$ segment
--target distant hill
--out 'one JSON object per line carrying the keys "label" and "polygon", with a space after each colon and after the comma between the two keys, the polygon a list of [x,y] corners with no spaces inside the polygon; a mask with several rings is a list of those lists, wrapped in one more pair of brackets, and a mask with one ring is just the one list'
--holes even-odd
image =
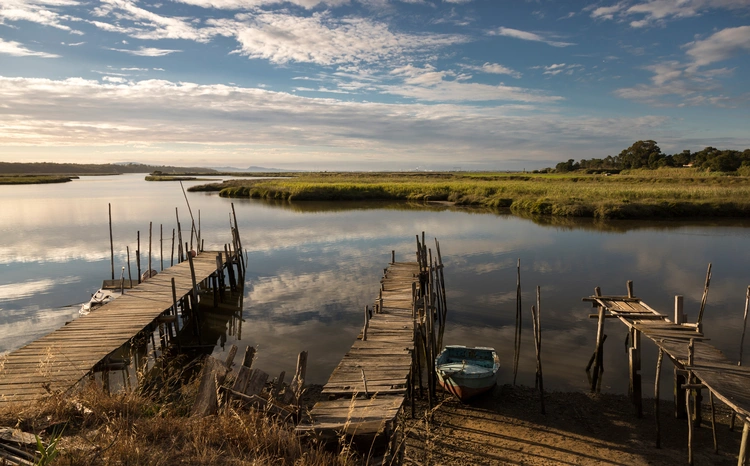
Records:
{"label": "distant hill", "polygon": [[213,167],[213,169],[219,172],[246,172],[257,173],[262,172],[266,173],[279,172],[291,172],[292,170],[281,169],[275,168],[269,168],[257,166],[251,166],[246,169],[229,166],[223,167]]}
{"label": "distant hill", "polygon": [[167,174],[210,173],[215,173],[213,169],[201,167],[156,166],[136,163],[124,162],[109,164],[89,164],[57,163],[49,162],[27,163],[0,162],[0,174],[54,174],[77,175],[95,175],[137,173],[151,173],[156,171]]}

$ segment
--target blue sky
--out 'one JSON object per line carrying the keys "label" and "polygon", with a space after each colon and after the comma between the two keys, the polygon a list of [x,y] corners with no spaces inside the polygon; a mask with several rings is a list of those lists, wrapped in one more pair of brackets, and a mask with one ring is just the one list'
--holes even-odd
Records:
{"label": "blue sky", "polygon": [[665,153],[714,147],[745,150],[750,145],[750,0],[607,0],[603,1],[417,0],[0,0],[0,159],[7,161],[48,161],[94,163],[132,161],[162,164],[245,167],[250,166],[327,170],[492,169],[531,169],[554,166],[558,161],[615,155],[638,139],[655,139]]}

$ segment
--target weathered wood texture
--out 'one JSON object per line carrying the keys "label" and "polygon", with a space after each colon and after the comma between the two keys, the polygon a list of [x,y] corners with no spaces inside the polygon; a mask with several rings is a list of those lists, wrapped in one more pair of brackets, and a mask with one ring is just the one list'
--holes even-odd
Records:
{"label": "weathered wood texture", "polygon": [[[728,360],[721,351],[706,342],[707,338],[693,325],[677,324],[636,298],[631,298],[608,296],[592,296],[583,299],[592,302],[598,306],[603,306],[609,314],[617,317],[631,329],[637,329],[645,336],[656,343],[680,370],[688,370],[717,397],[745,419],[750,419],[750,367],[740,366]],[[691,366],[688,362],[688,343],[694,339],[694,361]]]}
{"label": "weathered wood texture", "polygon": [[[366,340],[358,339],[344,356],[323,388],[323,393],[344,398],[316,403],[310,413],[310,423],[300,425],[297,430],[301,432],[315,431],[324,435],[344,432],[348,434],[374,434],[384,430],[395,418],[403,403],[411,373],[414,326],[412,303],[412,283],[419,287],[419,266],[417,262],[410,263],[396,262],[386,269],[377,300],[380,305],[379,312],[373,314],[369,321]],[[357,397],[365,394],[365,378],[368,397]]]}
{"label": "weathered wood texture", "polygon": [[[66,391],[88,374],[97,363],[129,341],[134,336],[146,328],[173,305],[172,282],[174,277],[177,299],[191,293],[192,279],[189,265],[186,261],[172,267],[126,291],[124,295],[99,308],[88,315],[77,319],[57,330],[27,345],[0,358],[0,402],[31,402],[48,393],[47,389],[54,391]],[[215,252],[206,252],[197,255],[193,261],[197,281],[202,281],[216,271]]]}

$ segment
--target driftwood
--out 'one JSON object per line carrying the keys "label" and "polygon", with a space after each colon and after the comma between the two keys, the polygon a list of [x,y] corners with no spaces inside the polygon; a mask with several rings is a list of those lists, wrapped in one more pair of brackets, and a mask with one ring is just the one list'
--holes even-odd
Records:
{"label": "driftwood", "polygon": [[201,380],[197,397],[192,409],[191,416],[196,417],[201,417],[211,415],[216,413],[218,409],[218,389],[223,383],[229,371],[223,362],[213,357],[209,356],[205,362],[201,374]]}

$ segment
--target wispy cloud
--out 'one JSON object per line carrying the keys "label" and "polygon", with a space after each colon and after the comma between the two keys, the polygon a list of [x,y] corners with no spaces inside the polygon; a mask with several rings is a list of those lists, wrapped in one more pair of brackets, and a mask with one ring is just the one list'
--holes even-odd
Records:
{"label": "wispy cloud", "polygon": [[[596,19],[611,20],[617,18],[621,21],[630,21],[630,26],[634,28],[640,28],[655,24],[659,24],[669,20],[698,16],[711,9],[726,9],[733,10],[750,9],[750,3],[746,0],[647,0],[633,2],[622,1],[609,6],[590,7],[586,9],[591,10],[591,17]],[[628,20],[632,16],[640,17],[642,19]]]}
{"label": "wispy cloud", "polygon": [[63,7],[77,6],[80,2],[73,0],[3,0],[0,3],[0,24],[4,24],[8,22],[27,21],[67,31],[74,34],[82,34],[79,30],[75,30],[62,22],[76,20],[76,18],[58,13],[57,10]]}
{"label": "wispy cloud", "polygon": [[742,27],[727,28],[715,33],[706,39],[696,41],[686,44],[687,54],[691,57],[692,61],[691,70],[713,63],[725,60],[739,53],[750,52],[750,26],[740,26]]}
{"label": "wispy cloud", "polygon": [[[592,155],[577,152],[582,156],[593,156],[602,148],[596,141],[607,141],[620,146],[647,129],[651,131],[665,122],[662,117],[604,119],[600,117],[575,117],[535,112],[528,114],[518,105],[489,107],[446,104],[391,104],[339,101],[328,98],[309,98],[254,88],[156,80],[132,81],[126,84],[76,78],[61,80],[0,77],[0,100],[6,108],[0,115],[0,144],[42,147],[65,147],[94,148],[100,153],[135,144],[151,147],[156,154],[168,147],[182,152],[191,148],[204,155],[228,151],[233,144],[238,153],[257,150],[269,157],[287,157],[288,161],[298,160],[300,147],[324,161],[326,154],[337,153],[338,166],[361,165],[364,154],[377,154],[376,162],[400,167],[429,161],[451,163],[458,157],[471,155],[471,161],[497,161],[498,147],[503,147],[503,156],[527,157],[531,153],[548,158],[550,154],[540,149],[549,143],[556,147],[588,141]],[[487,93],[486,98],[534,101],[533,94],[524,89],[446,82],[429,88],[405,85],[398,95],[422,92],[429,95],[415,95],[428,101],[443,92],[449,95]],[[556,98],[540,94],[536,100],[547,103]],[[246,131],[248,121],[256,122],[253,132]]]}
{"label": "wispy cloud", "polygon": [[472,66],[468,65],[464,66],[464,68],[485,73],[492,74],[509,75],[517,79],[521,78],[522,74],[519,72],[510,68],[500,64],[487,62],[480,66]]}
{"label": "wispy cloud", "polygon": [[58,58],[59,55],[42,52],[33,51],[27,48],[18,42],[12,41],[6,41],[0,37],[0,54],[3,54],[20,57],[25,56],[30,56],[46,58]]}
{"label": "wispy cloud", "polygon": [[390,60],[399,60],[406,54],[426,54],[443,47],[469,41],[467,37],[456,35],[424,34],[419,35],[391,32],[386,24],[364,18],[336,18],[326,12],[314,14],[308,17],[295,16],[284,12],[258,12],[251,14],[239,14],[233,19],[217,19],[208,21],[213,33],[236,38],[240,45],[239,53],[248,57],[265,59],[278,64],[293,62],[312,63],[327,65],[368,62],[381,64]]}
{"label": "wispy cloud", "polygon": [[105,31],[119,33],[140,39],[182,39],[200,42],[208,42],[214,34],[210,30],[196,26],[194,22],[184,18],[164,16],[137,6],[134,0],[101,0],[101,4],[92,11],[94,15],[101,18],[112,17],[116,19],[116,24],[93,20],[88,22]]}
{"label": "wispy cloud", "polygon": [[168,55],[174,53],[181,52],[180,50],[164,49],[155,48],[151,47],[144,47],[142,46],[138,49],[134,50],[126,49],[110,48],[110,50],[116,51],[138,56],[149,57],[159,57]]}
{"label": "wispy cloud", "polygon": [[499,27],[498,29],[490,31],[489,34],[509,37],[529,41],[541,42],[556,47],[565,47],[575,45],[574,43],[565,42],[548,39],[537,33],[530,32],[504,27]]}

